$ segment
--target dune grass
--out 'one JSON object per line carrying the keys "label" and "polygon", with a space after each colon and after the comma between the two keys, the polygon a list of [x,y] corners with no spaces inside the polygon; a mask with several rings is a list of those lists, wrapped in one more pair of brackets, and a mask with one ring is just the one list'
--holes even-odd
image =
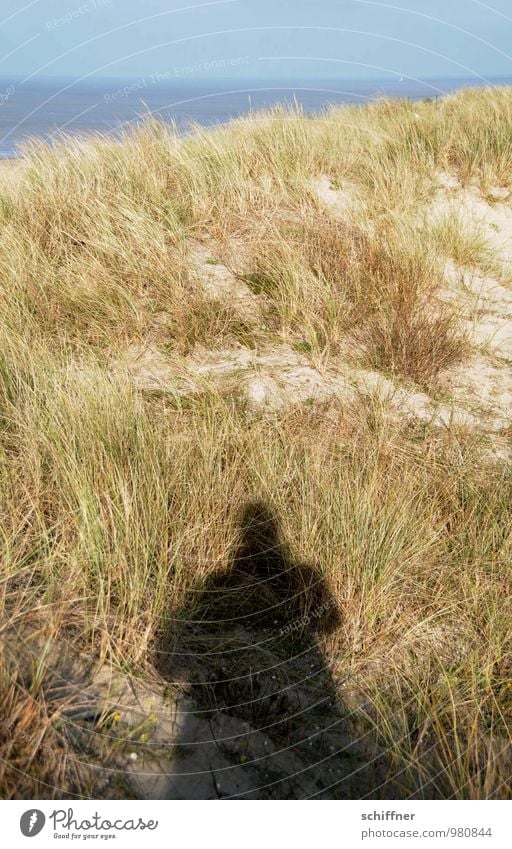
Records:
{"label": "dune grass", "polygon": [[[97,771],[89,772],[63,717],[63,704],[47,699],[45,664],[36,658],[45,641],[143,675],[167,615],[225,564],[236,537],[240,505],[259,497],[271,506],[297,559],[316,564],[337,596],[341,626],[323,647],[340,683],[349,680],[363,721],[375,728],[403,782],[403,797],[510,798],[512,783],[502,757],[512,726],[511,523],[510,462],[485,460],[486,437],[454,426],[441,433],[405,422],[391,423],[371,399],[292,409],[272,416],[256,416],[235,399],[210,392],[180,406],[169,395],[142,393],[111,365],[118,352],[150,333],[156,318],[163,319],[167,347],[187,353],[197,344],[224,345],[234,331],[228,308],[199,290],[187,260],[190,242],[207,236],[264,303],[267,341],[293,341],[326,358],[349,351],[353,360],[415,386],[435,388],[438,373],[465,358],[466,346],[454,313],[436,299],[446,259],[492,271],[491,253],[481,238],[461,233],[453,219],[432,226],[422,216],[435,193],[435,171],[447,168],[466,184],[511,186],[512,94],[506,90],[465,92],[433,103],[382,102],[363,108],[337,108],[313,119],[281,109],[181,139],[170,129],[151,122],[115,142],[102,138],[61,143],[53,152],[37,142],[27,149],[21,179],[2,190],[0,258],[0,458],[3,650],[0,667],[1,741],[0,794],[5,797],[104,793]],[[319,202],[310,183],[324,174],[336,185],[357,185],[362,201],[341,219]]]}

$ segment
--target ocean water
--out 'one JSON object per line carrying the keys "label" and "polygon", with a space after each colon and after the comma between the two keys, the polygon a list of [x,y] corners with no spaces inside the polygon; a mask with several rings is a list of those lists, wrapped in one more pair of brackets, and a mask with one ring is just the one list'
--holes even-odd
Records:
{"label": "ocean water", "polygon": [[307,113],[318,112],[329,105],[347,102],[363,104],[383,96],[408,98],[412,100],[438,96],[469,86],[501,85],[512,83],[512,78],[484,81],[480,79],[434,79],[418,81],[407,79],[370,80],[250,81],[185,82],[177,78],[168,80],[151,76],[135,80],[97,80],[84,82],[67,79],[41,79],[25,81],[13,78],[0,78],[0,158],[15,157],[29,138],[38,137],[50,142],[61,134],[85,134],[97,131],[114,135],[122,128],[139,121],[149,113],[168,121],[174,121],[183,132],[192,122],[208,127],[281,102],[288,103],[298,102]]}

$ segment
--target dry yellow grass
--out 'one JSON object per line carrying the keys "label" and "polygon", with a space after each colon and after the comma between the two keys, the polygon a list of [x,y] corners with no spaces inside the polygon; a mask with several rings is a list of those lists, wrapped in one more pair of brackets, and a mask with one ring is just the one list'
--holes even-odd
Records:
{"label": "dry yellow grass", "polygon": [[[499,750],[509,743],[512,718],[510,461],[488,461],[486,433],[455,426],[438,431],[413,422],[390,420],[372,397],[295,407],[270,415],[256,415],[235,395],[212,391],[189,398],[173,391],[144,393],[112,365],[121,351],[157,332],[163,352],[189,354],[198,343],[212,347],[242,339],[248,344],[293,344],[321,359],[349,356],[350,361],[435,393],[439,375],[468,356],[468,345],[455,310],[437,298],[447,257],[489,273],[496,265],[482,234],[463,232],[448,218],[433,227],[424,214],[435,193],[435,173],[445,168],[486,194],[496,185],[512,188],[512,94],[506,89],[463,93],[435,103],[381,102],[363,109],[348,107],[314,118],[279,110],[180,140],[171,129],[150,122],[116,143],[100,138],[27,149],[19,178],[0,190],[0,460],[2,575],[1,741],[0,792],[4,797],[117,793],[81,764],[101,754],[77,750],[58,701],[45,697],[45,662],[31,664],[27,658],[43,640],[141,674],[153,664],[155,647],[170,615],[225,565],[236,538],[240,505],[258,498],[272,507],[297,560],[314,562],[337,599],[340,626],[321,646],[341,681],[351,680],[363,721],[373,728],[401,777],[402,793],[462,798],[509,798],[512,785]],[[265,326],[252,327],[198,286],[189,262],[190,244],[199,238],[217,245],[218,254],[263,303]],[[356,187],[360,201],[341,215],[328,210],[311,186],[322,175],[336,188]]]}

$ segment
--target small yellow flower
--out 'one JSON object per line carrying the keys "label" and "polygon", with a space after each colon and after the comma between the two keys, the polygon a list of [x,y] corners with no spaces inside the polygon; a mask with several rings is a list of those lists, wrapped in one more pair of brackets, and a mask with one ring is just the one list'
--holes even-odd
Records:
{"label": "small yellow flower", "polygon": [[146,733],[142,733],[139,738],[141,742],[147,742],[149,739],[149,735]]}

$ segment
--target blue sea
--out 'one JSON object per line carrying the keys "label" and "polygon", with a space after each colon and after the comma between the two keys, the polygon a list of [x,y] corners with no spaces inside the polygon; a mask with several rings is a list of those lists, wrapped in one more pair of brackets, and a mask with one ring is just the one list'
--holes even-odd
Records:
{"label": "blue sea", "polygon": [[36,79],[0,78],[0,158],[15,157],[29,138],[37,137],[50,142],[62,133],[81,135],[97,131],[114,135],[122,128],[140,121],[145,115],[152,114],[166,121],[174,121],[180,130],[185,131],[193,123],[208,126],[224,123],[233,118],[279,103],[299,103],[307,113],[318,112],[330,105],[348,102],[363,104],[380,97],[405,98],[413,100],[439,96],[469,86],[504,85],[512,83],[512,78],[476,79],[428,79],[347,80],[273,81],[236,80],[209,82],[185,82],[177,78],[169,79],[154,75],[135,80],[109,79],[86,81],[57,78]]}

